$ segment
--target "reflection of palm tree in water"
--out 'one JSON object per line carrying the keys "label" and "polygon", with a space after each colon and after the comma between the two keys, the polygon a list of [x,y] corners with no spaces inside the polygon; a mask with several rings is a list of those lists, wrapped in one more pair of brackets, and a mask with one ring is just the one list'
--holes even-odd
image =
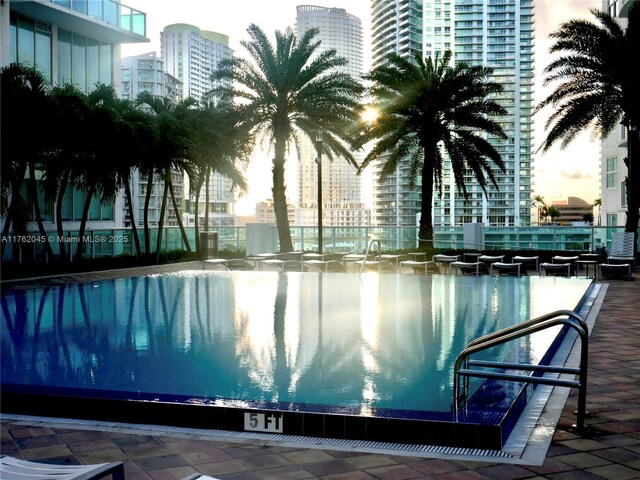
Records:
{"label": "reflection of palm tree in water", "polygon": [[279,400],[287,397],[290,380],[290,372],[287,366],[285,335],[285,321],[287,302],[287,292],[288,282],[286,273],[279,273],[277,281],[277,291],[274,306],[274,324],[275,358],[274,385]]}
{"label": "reflection of palm tree in water", "polygon": [[[33,328],[33,338],[30,342],[28,337],[29,329],[29,309],[25,292],[21,290],[16,291],[13,295],[1,295],[1,306],[6,324],[6,329],[13,345],[13,349],[3,349],[2,367],[5,373],[11,372],[16,376],[19,370],[29,375],[31,380],[36,383],[42,383],[37,367],[38,356],[37,350],[43,313],[51,286],[45,286],[41,294]],[[9,304],[9,299],[13,299],[16,315],[12,315]],[[29,358],[24,357],[28,355],[27,346],[32,350]],[[15,356],[7,356],[14,351]]]}

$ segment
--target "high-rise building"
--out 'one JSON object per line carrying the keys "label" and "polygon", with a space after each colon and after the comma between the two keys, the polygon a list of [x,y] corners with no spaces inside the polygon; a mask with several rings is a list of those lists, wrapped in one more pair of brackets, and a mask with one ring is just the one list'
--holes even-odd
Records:
{"label": "high-rise building", "polygon": [[[35,68],[53,85],[72,84],[84,92],[89,92],[99,83],[120,87],[120,45],[124,43],[136,43],[149,42],[146,36],[146,14],[112,0],[84,0],[80,1],[60,0],[48,2],[29,0],[0,2],[0,67],[15,63]],[[114,203],[101,204],[96,197],[91,201],[86,230],[116,228],[124,225],[122,200],[119,196]],[[82,215],[84,194],[70,185],[63,196],[62,213],[65,229],[77,231]],[[54,230],[55,214],[51,204],[45,204],[42,197],[41,205],[45,228]]]}
{"label": "high-rise building", "polygon": [[[624,161],[627,156],[627,131],[625,126],[619,125],[608,137],[601,142],[600,160],[600,185],[601,205],[595,223],[605,226],[624,226],[626,222],[627,198],[625,181],[628,173],[628,169]],[[616,18],[621,25],[626,29],[629,7],[635,0],[602,0],[602,10],[609,13]]]}
{"label": "high-rise building", "polygon": [[[534,66],[533,61],[534,14],[533,0],[398,0],[394,2],[372,0],[373,68],[383,64],[388,53],[395,53],[408,58],[419,52],[426,58],[450,49],[454,62],[493,68],[492,80],[503,85],[504,91],[494,99],[507,109],[508,114],[498,119],[508,137],[505,141],[494,137],[489,139],[501,155],[506,167],[505,173],[494,167],[498,188],[489,185],[486,197],[470,171],[465,176],[468,193],[468,200],[457,190],[449,163],[445,159],[442,197],[435,195],[433,201],[433,221],[435,226],[449,226],[478,221],[487,225],[528,225],[530,220],[532,134],[533,130],[532,102]],[[408,165],[399,165],[395,174],[383,181],[374,183],[374,205],[377,225],[415,225],[420,208],[420,193],[408,187]],[[376,162],[374,176],[378,178],[383,162]]]}
{"label": "high-rise building", "polygon": [[182,82],[172,75],[166,72],[163,60],[156,56],[156,52],[150,52],[144,54],[122,58],[121,61],[121,97],[126,99],[135,100],[138,95],[142,92],[147,92],[153,95],[165,98],[175,103],[181,98],[182,92]]}
{"label": "high-rise building", "polygon": [[[232,58],[233,52],[229,45],[229,39],[226,35],[201,29],[192,25],[184,24],[174,24],[165,27],[161,33],[161,55],[164,61],[166,71],[182,82],[182,98],[192,98],[199,101],[203,100],[205,94],[213,89],[215,85],[210,76],[215,72],[220,61]],[[209,178],[209,226],[230,226],[234,224],[234,206],[237,197],[232,189],[233,185],[231,180],[214,172]],[[190,195],[190,202],[199,201],[200,225],[204,225],[204,217],[206,198],[206,193],[204,185],[197,200]],[[195,211],[189,203],[187,210]]]}
{"label": "high-rise building", "polygon": [[[141,92],[147,92],[155,96],[166,98],[175,103],[181,96],[182,82],[165,71],[163,59],[157,57],[155,51],[121,59],[121,97],[134,101]],[[144,221],[144,209],[146,193],[148,186],[148,177],[135,169],[131,175],[130,186],[132,194],[132,200],[136,224],[143,225]],[[153,182],[148,212],[150,225],[159,225],[160,214],[164,187],[164,180],[162,176],[156,175]],[[184,196],[184,179],[179,170],[173,170],[172,175],[172,180],[174,191],[178,205],[182,205]],[[164,226],[177,226],[178,224],[172,202],[167,202]],[[125,227],[131,226],[131,218],[128,204],[125,197],[123,214]]]}
{"label": "high-rise building", "polygon": [[[363,37],[361,20],[344,9],[309,5],[297,6],[296,33],[299,38],[312,28],[316,28],[319,32],[316,37],[321,43],[318,51],[336,50],[338,56],[346,58],[347,64],[340,70],[357,78],[363,75]],[[370,213],[363,201],[362,182],[354,166],[342,158],[336,158],[332,161],[323,156],[321,163],[323,226],[342,226],[369,225]],[[318,169],[316,149],[312,142],[305,139],[301,143],[298,165],[298,209],[296,213],[296,225],[316,225],[318,221]],[[362,160],[361,154],[354,152],[357,162]]]}

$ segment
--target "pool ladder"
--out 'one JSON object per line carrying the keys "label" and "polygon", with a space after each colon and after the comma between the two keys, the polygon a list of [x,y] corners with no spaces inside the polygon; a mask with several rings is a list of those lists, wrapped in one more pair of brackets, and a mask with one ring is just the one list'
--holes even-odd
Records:
{"label": "pool ladder", "polygon": [[[585,320],[575,312],[567,310],[559,310],[510,327],[509,327],[473,340],[457,357],[454,368],[453,391],[453,409],[456,422],[462,404],[467,400],[469,385],[469,377],[489,378],[528,383],[578,388],[578,398],[577,423],[574,427],[579,431],[585,431],[588,348],[588,327]],[[575,330],[580,337],[581,341],[580,363],[579,368],[571,368],[558,366],[475,360],[469,358],[472,354],[534,333],[558,325],[565,325]],[[506,373],[497,369],[506,369],[535,372],[540,374],[549,373],[568,374],[579,375],[578,380],[569,380],[539,376]],[[494,371],[485,370],[470,367],[494,368]],[[460,382],[463,376],[465,381]]]}
{"label": "pool ladder", "polygon": [[368,257],[369,257],[369,253],[373,244],[377,244],[378,250],[378,257],[377,261],[378,269],[380,272],[381,262],[381,244],[379,240],[378,239],[374,239],[370,241],[370,242],[365,253],[360,270],[361,275],[363,271],[366,266]]}

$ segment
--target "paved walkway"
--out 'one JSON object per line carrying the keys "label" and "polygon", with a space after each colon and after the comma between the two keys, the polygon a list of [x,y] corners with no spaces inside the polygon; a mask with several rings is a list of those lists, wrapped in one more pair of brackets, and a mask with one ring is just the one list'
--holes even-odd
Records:
{"label": "paved walkway", "polygon": [[615,480],[640,479],[640,282],[637,278],[633,281],[611,280],[590,343],[587,409],[592,415],[588,420],[591,431],[587,437],[572,433],[570,426],[575,421],[576,391],[570,396],[543,465],[536,466],[460,461],[277,446],[245,441],[215,441],[184,435],[153,435],[62,427],[39,422],[1,420],[1,453],[31,460],[55,463],[85,464],[120,460],[125,462],[127,480],[150,479],[163,480],[180,479],[197,472],[225,479],[285,479],[361,480],[368,479],[434,479],[438,480],[519,479],[610,479]]}

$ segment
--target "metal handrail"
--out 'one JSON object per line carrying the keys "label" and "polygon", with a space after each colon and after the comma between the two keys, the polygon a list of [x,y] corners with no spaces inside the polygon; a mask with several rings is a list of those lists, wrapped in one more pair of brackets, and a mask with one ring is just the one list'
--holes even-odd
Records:
{"label": "metal handrail", "polygon": [[380,270],[381,252],[381,245],[380,240],[376,239],[372,239],[369,243],[369,244],[365,253],[364,258],[362,261],[362,265],[360,269],[360,273],[361,275],[366,265],[367,260],[371,248],[374,243],[377,243],[378,249],[378,267]]}
{"label": "metal handrail", "polygon": [[[473,340],[457,357],[454,367],[453,390],[453,408],[455,417],[457,422],[460,404],[467,399],[469,387],[469,377],[492,378],[529,383],[572,387],[579,388],[576,429],[585,431],[588,346],[588,327],[586,322],[577,312],[566,310],[559,310],[498,331]],[[507,342],[558,325],[567,325],[577,331],[581,341],[581,349],[580,364],[579,369],[555,366],[469,360],[470,355]],[[529,370],[533,372],[549,372],[579,375],[579,381],[556,379],[520,374],[511,374],[500,372],[473,369],[469,366],[499,368],[508,368],[520,370]],[[464,376],[465,380],[461,387],[460,376]]]}

